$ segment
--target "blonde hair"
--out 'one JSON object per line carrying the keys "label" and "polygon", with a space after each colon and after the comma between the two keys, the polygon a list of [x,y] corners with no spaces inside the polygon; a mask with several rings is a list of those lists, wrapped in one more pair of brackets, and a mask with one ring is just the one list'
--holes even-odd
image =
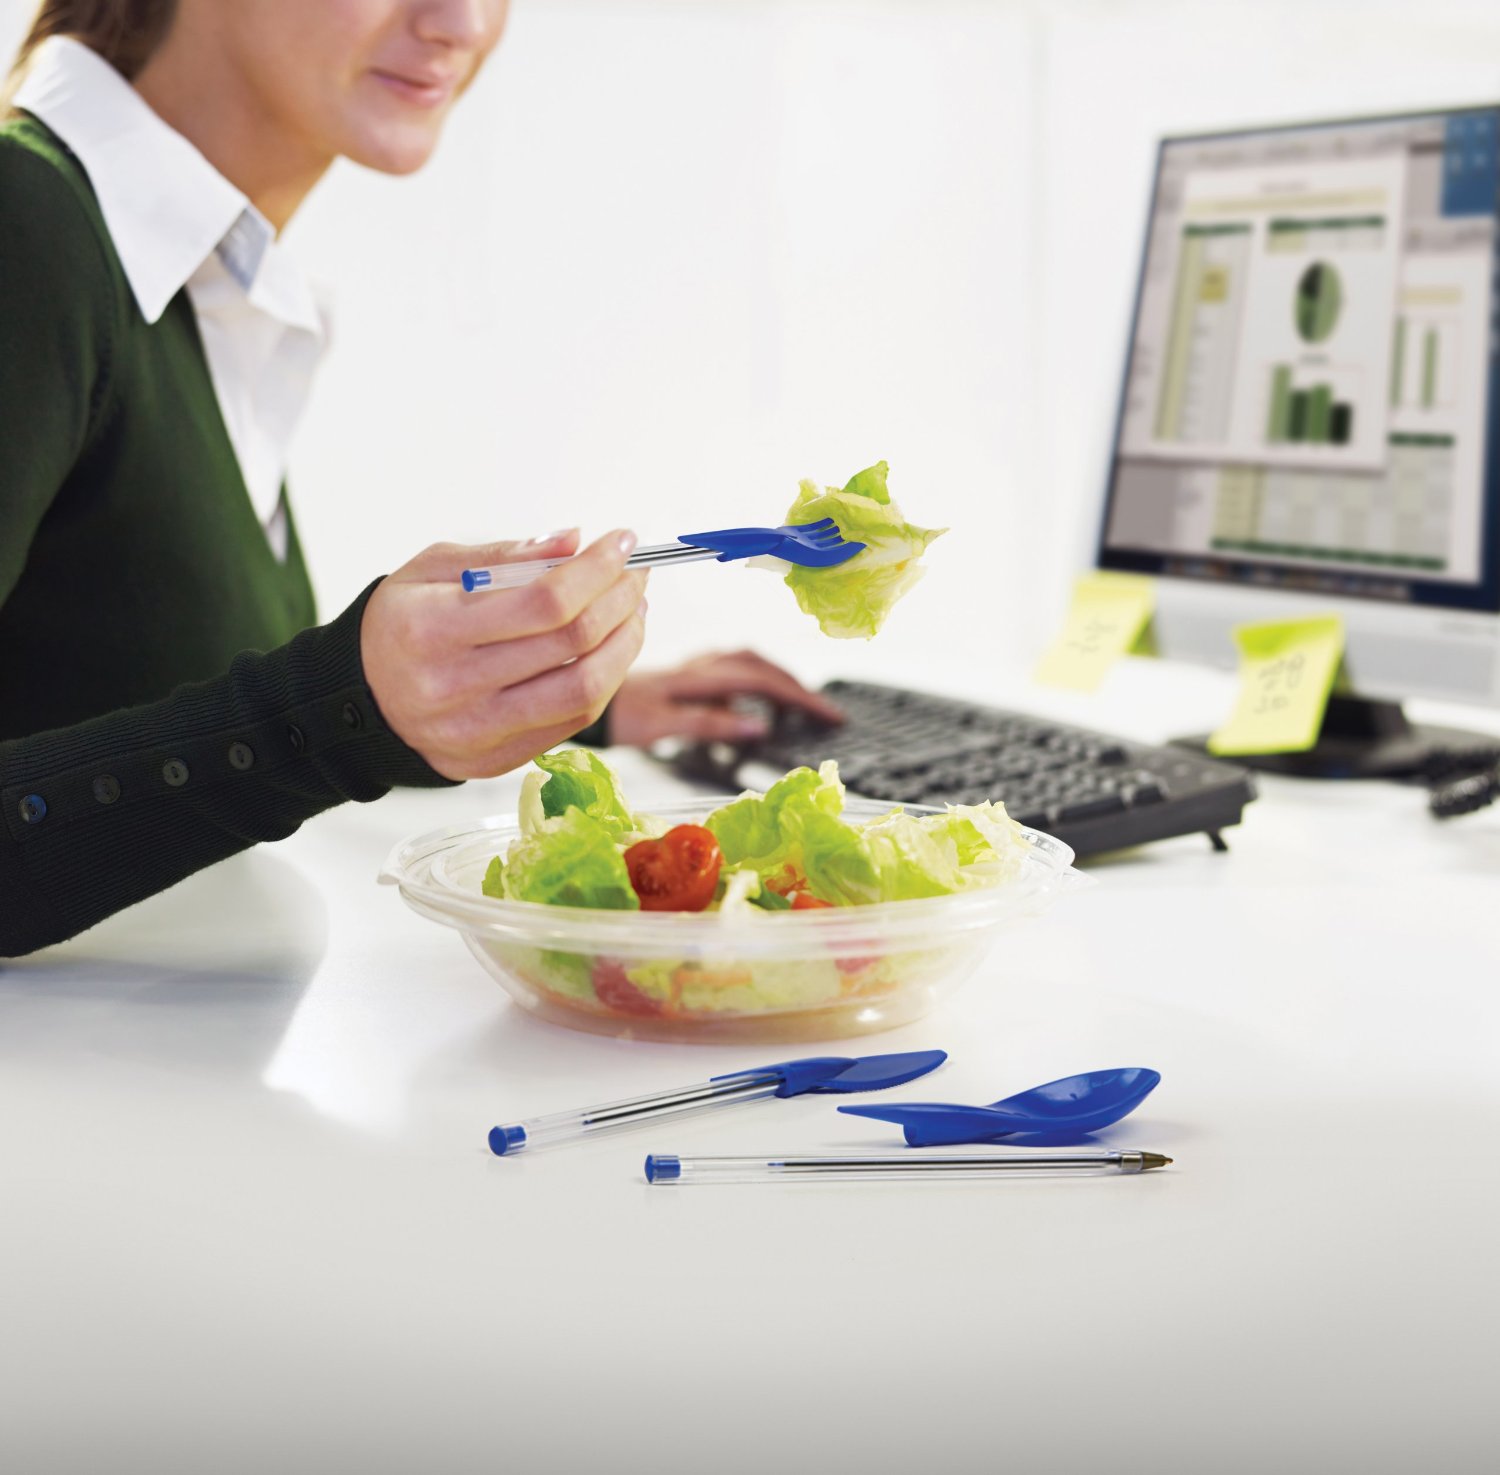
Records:
{"label": "blonde hair", "polygon": [[52,35],[68,35],[93,49],[128,79],[134,79],[164,38],[174,16],[178,0],[42,0],[0,93],[0,109],[7,105],[35,48]]}

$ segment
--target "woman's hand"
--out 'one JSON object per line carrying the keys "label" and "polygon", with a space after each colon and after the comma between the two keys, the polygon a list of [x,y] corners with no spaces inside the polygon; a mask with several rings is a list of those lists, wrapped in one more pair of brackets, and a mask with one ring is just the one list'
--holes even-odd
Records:
{"label": "woman's hand", "polygon": [[767,699],[779,707],[799,708],[833,724],[843,721],[842,713],[831,701],[804,686],[789,673],[748,649],[727,654],[715,653],[696,658],[672,670],[639,673],[624,680],[610,706],[609,737],[610,743],[644,746],[664,737],[682,737],[705,741],[745,741],[765,735],[766,725],[760,718],[732,709],[733,697],[749,695]]}
{"label": "woman's hand", "polygon": [[361,627],[361,653],[367,681],[390,728],[443,776],[454,779],[495,776],[520,766],[598,718],[641,649],[646,573],[623,568],[636,540],[628,530],[612,532],[529,585],[474,594],[464,593],[458,578],[465,568],[574,554],[579,539],[573,530],[544,539],[471,547],[443,544],[429,548],[380,583],[366,606]]}

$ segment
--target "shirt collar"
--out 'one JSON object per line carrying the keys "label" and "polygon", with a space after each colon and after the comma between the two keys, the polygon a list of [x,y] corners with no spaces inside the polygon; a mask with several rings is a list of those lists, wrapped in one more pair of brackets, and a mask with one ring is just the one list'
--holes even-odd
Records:
{"label": "shirt collar", "polygon": [[322,336],[322,321],[313,291],[260,212],[188,140],[160,118],[120,73],[94,51],[69,37],[54,36],[38,45],[12,104],[35,115],[76,155],[89,177],[123,269],[144,319],[153,324],[208,257],[216,252],[254,304],[284,322]]}

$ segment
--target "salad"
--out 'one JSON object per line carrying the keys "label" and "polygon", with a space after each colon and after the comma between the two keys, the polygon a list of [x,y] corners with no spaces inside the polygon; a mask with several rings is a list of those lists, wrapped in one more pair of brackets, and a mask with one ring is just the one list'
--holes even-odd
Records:
{"label": "salad", "polygon": [[1031,850],[1024,832],[998,804],[951,806],[942,813],[911,815],[897,808],[861,824],[844,819],[845,792],[834,763],[793,770],[762,794],[748,792],[706,815],[701,823],[671,824],[630,808],[611,769],[592,750],[574,749],[542,755],[523,783],[517,836],[505,852],[490,859],[481,884],[484,895],[505,900],[604,910],[718,915],[722,943],[697,941],[690,956],[609,956],[506,945],[505,966],[556,1000],[619,1014],[689,1018],[831,1006],[905,988],[952,966],[945,946],[896,953],[883,943],[879,924],[834,947],[812,938],[793,956],[766,957],[745,946],[749,930],[785,926],[784,914],[869,906],[1000,886],[1020,873]]}
{"label": "salad", "polygon": [[926,572],[916,563],[925,549],[947,529],[922,529],[905,521],[887,489],[888,464],[882,461],[857,473],[841,488],[821,487],[805,479],[784,521],[796,524],[832,518],[845,540],[866,544],[863,550],[843,563],[829,568],[806,568],[772,557],[750,560],[756,565],[784,571],[784,581],[793,591],[802,610],[815,617],[823,634],[836,638],[874,637],[895,604]]}
{"label": "salad", "polygon": [[701,823],[672,826],[628,808],[614,772],[591,750],[579,748],[542,755],[522,784],[518,836],[505,855],[492,858],[481,886],[490,897],[565,906],[611,909],[741,914],[859,905],[938,896],[998,884],[1016,873],[1027,850],[1024,832],[998,803],[949,806],[944,813],[913,817],[898,808],[877,820],[858,825],[842,819],[846,795],[834,761],[793,770],[762,794],[749,792],[709,814]]}

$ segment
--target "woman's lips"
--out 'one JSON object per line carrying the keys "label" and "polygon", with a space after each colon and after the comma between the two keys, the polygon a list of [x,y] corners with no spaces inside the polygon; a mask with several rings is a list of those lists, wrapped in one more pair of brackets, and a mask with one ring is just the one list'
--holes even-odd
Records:
{"label": "woman's lips", "polygon": [[434,79],[420,79],[373,68],[372,74],[376,79],[403,100],[422,107],[436,107],[447,101],[456,87],[457,78],[452,76]]}

